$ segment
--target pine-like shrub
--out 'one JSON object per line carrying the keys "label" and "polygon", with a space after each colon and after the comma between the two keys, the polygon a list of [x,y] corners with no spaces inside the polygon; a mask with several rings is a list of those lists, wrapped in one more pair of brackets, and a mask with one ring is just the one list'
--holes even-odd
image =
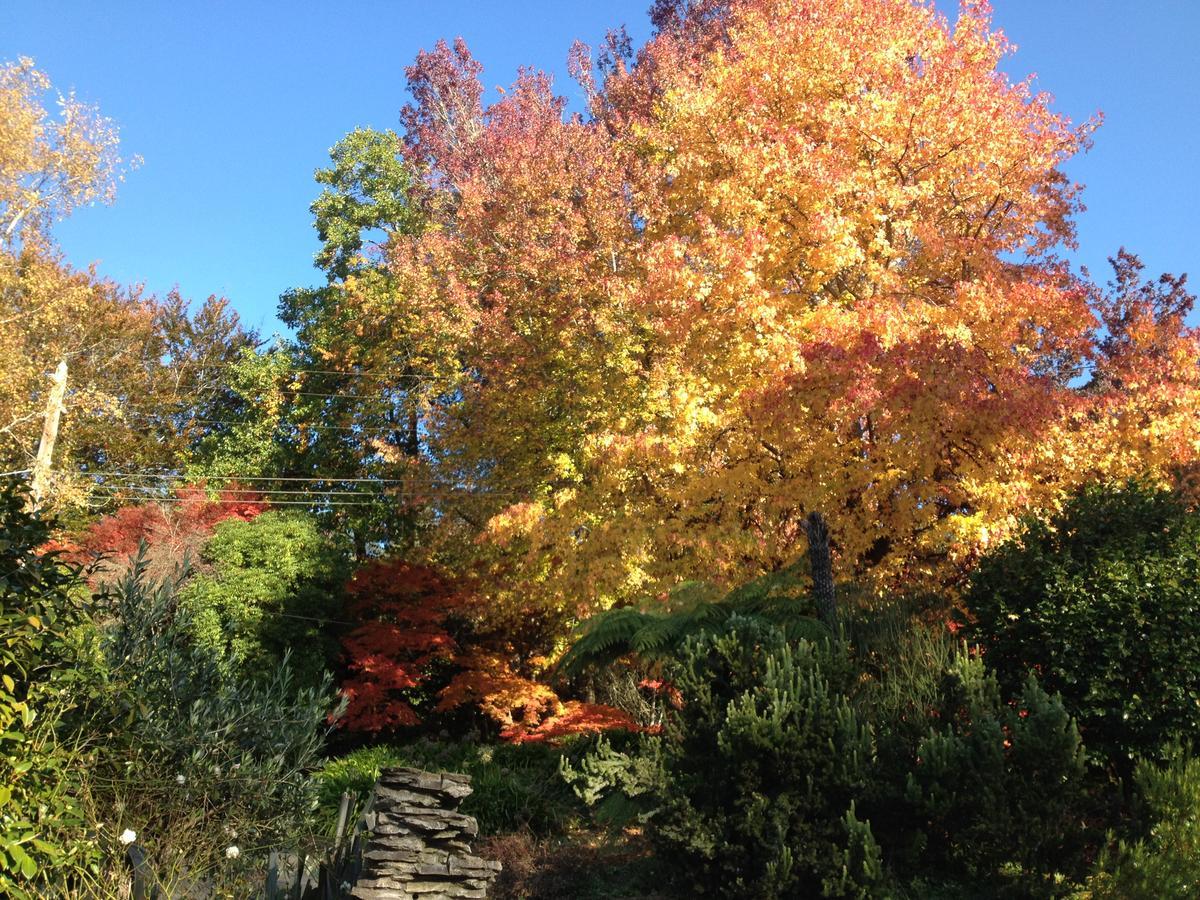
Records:
{"label": "pine-like shrub", "polygon": [[652,820],[654,837],[668,858],[680,861],[693,876],[695,890],[739,897],[867,896],[882,877],[881,855],[867,825],[856,818],[853,799],[863,792],[875,761],[872,729],[859,718],[848,697],[854,677],[842,648],[834,643],[788,642],[781,631],[756,621],[733,616],[723,630],[689,639],[671,676],[686,700],[662,738],[661,808]]}
{"label": "pine-like shrub", "polygon": [[666,672],[683,701],[668,713],[663,735],[599,742],[582,760],[564,762],[563,775],[600,821],[621,825],[640,820],[692,890],[735,896],[922,896],[941,889],[948,896],[1051,895],[1083,866],[1084,762],[1078,731],[1063,707],[1031,678],[1016,697],[1005,696],[981,659],[945,633],[892,612],[878,623],[852,623],[860,643],[789,641],[782,631],[759,619],[732,616],[721,629],[691,637]]}
{"label": "pine-like shrub", "polygon": [[936,724],[919,743],[906,786],[907,799],[925,830],[925,845],[921,865],[969,881],[985,881],[1007,867],[1024,874],[1027,883],[1036,883],[1040,874],[1054,874],[1070,867],[1081,837],[1085,764],[1079,733],[1058,699],[1049,697],[1032,676],[1014,705],[1002,702],[996,681],[978,658],[961,655],[950,673]]}
{"label": "pine-like shrub", "polygon": [[1136,784],[1150,824],[1147,836],[1131,843],[1119,842],[1102,854],[1097,864],[1097,872],[1089,882],[1094,900],[1188,900],[1200,895],[1200,760],[1176,744],[1166,749],[1164,764],[1141,760],[1136,766]]}

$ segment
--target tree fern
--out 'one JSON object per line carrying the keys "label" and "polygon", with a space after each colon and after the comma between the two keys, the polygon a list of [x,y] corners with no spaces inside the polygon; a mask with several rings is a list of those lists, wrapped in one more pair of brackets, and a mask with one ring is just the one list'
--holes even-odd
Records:
{"label": "tree fern", "polygon": [[677,655],[687,638],[703,632],[718,630],[735,614],[760,619],[781,629],[789,640],[825,641],[831,637],[831,630],[815,617],[815,610],[808,584],[807,559],[750,581],[722,595],[721,589],[707,582],[691,581],[682,583],[665,600],[644,601],[641,607],[623,607],[600,613],[582,624],[579,637],[559,662],[559,672],[570,678],[590,668],[603,668],[626,656],[634,656],[642,665],[653,666]]}

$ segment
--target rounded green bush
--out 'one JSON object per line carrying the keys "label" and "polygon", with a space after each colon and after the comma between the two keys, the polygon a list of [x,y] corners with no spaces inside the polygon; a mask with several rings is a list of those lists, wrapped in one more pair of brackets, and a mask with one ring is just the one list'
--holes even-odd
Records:
{"label": "rounded green bush", "polygon": [[1200,517],[1172,492],[1133,482],[1117,487],[1094,486],[1078,494],[1055,518],[1029,522],[1020,534],[982,560],[965,600],[973,618],[967,633],[983,647],[987,661],[1009,691],[1016,691],[1031,670],[1037,672],[1046,690],[1059,693],[1069,712],[1077,719],[1087,747],[1123,774],[1130,774],[1135,756],[1156,756],[1167,742],[1196,734],[1200,722]]}

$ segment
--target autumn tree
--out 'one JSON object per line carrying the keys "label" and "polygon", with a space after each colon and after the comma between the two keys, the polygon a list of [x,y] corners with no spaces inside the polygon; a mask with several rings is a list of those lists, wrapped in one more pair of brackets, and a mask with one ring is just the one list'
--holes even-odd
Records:
{"label": "autumn tree", "polygon": [[7,249],[25,242],[43,240],[50,225],[76,208],[94,202],[111,202],[122,173],[122,161],[118,154],[118,132],[112,122],[71,94],[58,96],[59,115],[50,115],[44,99],[52,87],[46,75],[35,68],[32,59],[22,58],[17,61],[0,64],[0,248]]}
{"label": "autumn tree", "polygon": [[59,97],[57,118],[45,106],[50,82],[27,60],[0,66],[0,351],[7,362],[0,374],[0,465],[9,470],[28,468],[36,451],[49,376],[63,360],[69,364],[67,408],[55,454],[58,473],[51,495],[57,504],[88,497],[92,489],[78,470],[172,468],[180,454],[195,446],[231,399],[225,387],[224,366],[242,350],[257,343],[254,335],[244,329],[227,301],[214,297],[194,309],[176,291],[161,299],[126,290],[87,271],[73,269],[55,248],[49,226],[81,205],[111,199],[122,172],[115,127],[95,110],[72,97]]}
{"label": "autumn tree", "polygon": [[158,579],[173,577],[185,561],[192,561],[220,523],[231,519],[246,522],[255,519],[269,507],[256,492],[237,485],[216,491],[203,484],[185,484],[170,492],[162,502],[130,503],[96,519],[77,531],[63,535],[54,546],[73,564],[92,567],[96,580],[113,581],[115,575],[123,574],[145,547],[147,572]]}
{"label": "autumn tree", "polygon": [[444,676],[438,685],[437,670],[448,671],[460,647],[456,635],[469,615],[469,595],[463,586],[428,566],[381,560],[371,562],[357,571],[347,587],[346,614],[361,622],[342,639],[348,676],[341,687],[349,702],[341,726],[356,731],[379,732],[420,723],[419,711],[431,709],[434,691],[445,683]]}
{"label": "autumn tree", "polygon": [[345,615],[357,624],[342,637],[345,676],[341,687],[349,702],[340,726],[352,731],[377,734],[439,721],[476,720],[495,730],[501,739],[520,743],[552,741],[567,735],[618,728],[638,729],[628,714],[607,705],[561,699],[547,679],[548,658],[541,652],[553,642],[555,631],[535,609],[522,621],[497,622],[478,586],[467,579],[454,577],[429,565],[384,557],[362,565],[347,585]]}
{"label": "autumn tree", "polygon": [[1063,164],[1088,146],[1096,122],[1072,125],[1029,80],[1012,81],[999,68],[1012,49],[982,2],[964,2],[956,21],[918,0],[662,0],[654,6],[654,37],[636,52],[615,33],[594,62],[585,47],[572,51],[572,68],[589,97],[588,115],[570,115],[545,75],[527,70],[495,103],[485,105],[479,67],[461,42],[421,53],[407,73],[413,100],[402,112],[404,159],[419,179],[422,228],[392,232],[383,253],[390,289],[380,294],[344,293],[335,302],[343,322],[410,321],[403,345],[386,338],[371,351],[400,350],[443,380],[443,399],[423,418],[424,462],[451,491],[438,498],[428,553],[491,573],[505,597],[574,613],[658,592],[698,573],[729,584],[786,565],[805,551],[804,520],[817,511],[828,521],[836,575],[884,586],[952,583],[1027,510],[1053,507],[1082,480],[1137,472],[1160,478],[1197,457],[1196,338],[1184,325],[1175,281],[1151,291],[1118,286],[1111,302],[1070,271],[1058,254],[1074,245],[1081,189],[1064,175]]}
{"label": "autumn tree", "polygon": [[227,366],[257,339],[243,327],[227,301],[214,297],[195,309],[175,292],[162,299],[123,289],[89,271],[74,270],[56,254],[26,250],[17,257],[0,250],[0,350],[8,361],[0,375],[0,461],[8,470],[29,468],[41,433],[49,375],[63,359],[69,363],[67,406],[55,452],[55,496],[59,502],[86,498],[91,490],[79,471],[173,471],[183,454],[194,448],[237,401],[228,388]]}
{"label": "autumn tree", "polygon": [[422,324],[407,313],[398,285],[383,260],[383,248],[390,239],[420,232],[425,220],[419,176],[403,156],[403,145],[396,133],[357,128],[330,150],[330,167],[316,171],[316,180],[324,189],[310,207],[321,246],[314,263],[325,275],[325,285],[290,290],[281,297],[279,315],[297,334],[290,351],[298,374],[292,379],[291,420],[295,427],[290,465],[298,471],[319,471],[335,484],[341,479],[385,478],[398,487],[396,500],[368,509],[342,509],[338,525],[352,533],[361,557],[370,542],[394,548],[412,545],[420,526],[422,504],[413,492],[430,481],[422,466],[421,421],[436,389],[417,349]]}

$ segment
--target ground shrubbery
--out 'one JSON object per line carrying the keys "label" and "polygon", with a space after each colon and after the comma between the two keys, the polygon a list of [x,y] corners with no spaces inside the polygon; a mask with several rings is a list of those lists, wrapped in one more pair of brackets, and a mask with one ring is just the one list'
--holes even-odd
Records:
{"label": "ground shrubbery", "polygon": [[[268,849],[321,853],[344,790],[364,798],[383,765],[405,765],[471,774],[475,792],[462,806],[511,869],[498,888],[503,896],[1010,897],[1186,897],[1194,895],[1199,764],[1178,742],[1194,735],[1195,676],[1188,637],[1199,533],[1195,513],[1168,492],[1135,484],[1084,492],[1048,523],[1034,523],[983,561],[966,597],[971,646],[946,626],[945,601],[844,604],[836,634],[814,620],[802,570],[786,570],[730,592],[685,586],[663,612],[614,610],[596,620],[565,659],[554,697],[597,693],[644,726],[597,737],[546,732],[537,743],[497,743],[481,738],[479,714],[421,718],[335,760],[326,739],[338,706],[325,663],[333,632],[309,633],[316,622],[271,617],[283,609],[319,612],[340,587],[308,555],[341,552],[302,517],[269,513],[221,522],[201,551],[199,575],[133,560],[101,591],[44,547],[49,533],[12,490],[1,498],[5,643],[1,649],[0,887],[13,896],[55,888],[86,896],[126,877],[121,832],[134,831],[160,884],[244,895],[261,889]],[[377,663],[403,664],[410,679],[448,684],[440,658],[384,654]],[[421,594],[396,630],[441,624],[439,605]],[[517,691],[491,697],[515,711],[529,696],[526,678]],[[297,676],[293,648],[300,645],[308,668]],[[392,564],[370,569],[378,578],[401,570]]]}
{"label": "ground shrubbery", "polygon": [[480,744],[472,742],[423,739],[401,746],[380,745],[364,748],[327,763],[317,775],[324,807],[332,812],[343,790],[364,796],[374,783],[381,767],[401,765],[437,771],[460,772],[472,776],[473,794],[462,803],[462,811],[477,818],[482,834],[526,831],[538,838],[563,833],[583,819],[585,808],[558,774],[562,749],[541,744]]}
{"label": "ground shrubbery", "polygon": [[864,673],[851,646],[842,642],[789,642],[778,628],[754,619],[734,617],[718,631],[690,639],[667,675],[687,700],[660,737],[643,737],[637,749],[624,755],[604,750],[567,775],[595,801],[607,786],[629,792],[628,770],[639,767],[637,802],[665,859],[676,861],[691,890],[727,895],[877,897],[931,871],[960,886],[1012,882],[1032,890],[1071,862],[1068,850],[1082,811],[1084,768],[1078,733],[1060,704],[1032,681],[1009,703],[984,665],[943,638],[945,649],[933,659],[942,670],[918,674],[936,686],[920,703],[887,705],[879,696],[906,690],[912,669],[890,670],[880,685]]}
{"label": "ground shrubbery", "polygon": [[1101,856],[1097,873],[1088,883],[1094,900],[1185,900],[1196,896],[1200,888],[1200,760],[1176,744],[1165,749],[1163,764],[1145,760],[1138,763],[1136,777],[1144,822],[1144,836],[1131,842],[1119,841]]}
{"label": "ground shrubbery", "polygon": [[965,601],[970,614],[967,635],[982,646],[990,665],[1008,690],[1014,690],[1035,670],[1049,690],[1060,693],[1067,708],[1078,721],[1090,752],[1128,777],[1138,757],[1155,757],[1170,741],[1191,740],[1200,732],[1200,569],[1200,517],[1174,492],[1133,482],[1116,487],[1094,486],[1079,494],[1054,518],[1030,521],[1019,536],[982,560]]}
{"label": "ground shrubbery", "polygon": [[165,579],[150,578],[144,560],[135,558],[118,581],[93,593],[78,570],[65,565],[46,546],[49,527],[27,512],[25,492],[13,488],[0,496],[0,566],[6,641],[0,653],[3,670],[0,695],[0,890],[7,896],[56,894],[107,896],[128,877],[124,849],[134,839],[147,851],[153,879],[165,890],[203,884],[226,895],[247,895],[261,888],[261,865],[268,850],[312,846],[318,787],[309,775],[321,759],[329,718],[338,708],[328,674],[310,685],[297,682],[287,651],[268,674],[243,674],[223,649],[198,642],[191,611],[178,592],[184,571]]}
{"label": "ground shrubbery", "polygon": [[99,857],[99,847],[82,829],[84,814],[69,788],[70,775],[78,763],[78,754],[65,721],[73,709],[80,687],[73,664],[76,657],[74,632],[86,618],[78,591],[79,571],[63,562],[58,554],[40,552],[49,537],[48,525],[26,512],[27,494],[10,483],[0,485],[0,652],[0,895],[20,897],[46,883],[44,879],[54,872],[71,877],[90,874]]}
{"label": "ground shrubbery", "polygon": [[[240,870],[269,850],[312,846],[318,793],[309,773],[321,761],[328,718],[337,706],[329,675],[315,685],[298,682],[287,653],[268,675],[239,674],[231,659],[196,641],[189,613],[173,580],[151,582],[137,562],[107,596],[107,623],[97,634],[100,679],[81,711],[89,741],[89,767],[84,789],[98,815],[114,815],[114,831],[135,830],[160,878],[217,881],[232,877],[234,890]],[[224,856],[228,847],[237,846],[240,863],[231,867]]]}

